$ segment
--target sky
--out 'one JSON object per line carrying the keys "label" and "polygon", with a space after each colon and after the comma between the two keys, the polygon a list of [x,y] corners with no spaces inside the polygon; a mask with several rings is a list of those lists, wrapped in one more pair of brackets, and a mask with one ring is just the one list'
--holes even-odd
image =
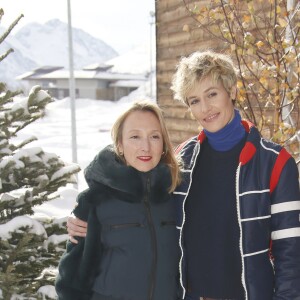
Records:
{"label": "sky", "polygon": [[[135,46],[140,44],[150,37],[150,26],[154,33],[154,28],[150,25],[151,21],[150,12],[154,12],[155,8],[155,0],[80,0],[70,0],[71,8],[71,20],[72,26],[83,30],[95,37],[101,39],[112,47],[120,54],[127,52]],[[5,11],[0,25],[7,28],[20,14],[24,15],[12,33],[14,34],[18,29],[31,22],[36,22],[43,24],[49,20],[57,18],[63,22],[68,23],[68,0],[1,0],[0,6]]]}

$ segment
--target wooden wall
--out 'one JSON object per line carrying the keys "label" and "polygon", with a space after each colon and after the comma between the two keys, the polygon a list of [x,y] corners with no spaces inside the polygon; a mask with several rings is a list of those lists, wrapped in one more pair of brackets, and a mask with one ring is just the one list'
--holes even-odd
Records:
{"label": "wooden wall", "polygon": [[[157,102],[164,111],[167,126],[171,135],[171,139],[175,146],[198,133],[200,129],[196,121],[192,119],[187,107],[178,101],[173,99],[172,91],[170,89],[172,78],[176,68],[176,65],[181,57],[188,55],[197,50],[213,49],[223,51],[225,46],[221,44],[219,40],[214,40],[206,33],[204,29],[199,28],[198,23],[193,17],[186,7],[185,2],[191,10],[195,6],[207,5],[211,0],[155,0],[156,10],[156,58],[157,90]],[[296,111],[294,119],[298,129],[300,122],[300,114]],[[261,132],[267,137],[268,133]],[[259,1],[260,8],[263,2]],[[264,4],[269,5],[268,1]]]}
{"label": "wooden wall", "polygon": [[[164,110],[166,122],[168,128],[171,136],[172,142],[176,145],[181,142],[198,133],[199,129],[198,124],[192,118],[187,107],[182,104],[178,101],[173,99],[172,91],[170,89],[173,74],[180,57],[185,56],[197,50],[212,48],[218,48],[216,42],[209,37],[205,31],[197,27],[197,23],[186,8],[182,0],[156,0],[156,48],[157,101],[160,106]],[[186,0],[191,9],[195,4],[207,4],[209,1],[202,0],[200,1]]]}

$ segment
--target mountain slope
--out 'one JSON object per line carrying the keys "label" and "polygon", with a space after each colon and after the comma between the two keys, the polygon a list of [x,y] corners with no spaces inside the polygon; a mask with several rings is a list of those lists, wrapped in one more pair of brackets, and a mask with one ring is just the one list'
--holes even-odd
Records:
{"label": "mountain slope", "polygon": [[[53,19],[42,25],[37,23],[32,23],[25,26],[16,33],[15,38],[27,49],[30,54],[39,65],[58,65],[68,68],[69,64],[69,60],[68,56],[69,52],[68,45],[68,25],[57,19]],[[118,53],[111,47],[101,40],[93,37],[89,34],[80,29],[73,28],[72,34],[73,42],[74,68],[78,69],[88,64],[98,62],[104,62],[118,55]]]}
{"label": "mountain slope", "polygon": [[[68,25],[58,19],[54,19],[43,24],[35,23],[31,23],[23,27],[14,35],[9,35],[6,39],[0,46],[0,56],[12,47],[15,51],[9,55],[6,59],[0,62],[0,81],[6,83],[11,87],[15,87],[21,85],[15,79],[16,76],[41,66],[50,65],[69,67],[68,32]],[[117,56],[118,54],[113,48],[101,40],[93,37],[89,34],[80,29],[73,28],[72,32],[73,42],[73,54],[74,68],[79,69],[89,64],[103,62],[108,60]],[[5,30],[1,27],[0,33]]]}

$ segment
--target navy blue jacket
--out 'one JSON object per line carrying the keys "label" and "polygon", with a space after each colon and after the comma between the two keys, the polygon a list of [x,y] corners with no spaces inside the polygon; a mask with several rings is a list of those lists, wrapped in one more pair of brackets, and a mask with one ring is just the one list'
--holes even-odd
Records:
{"label": "navy blue jacket", "polygon": [[182,292],[179,281],[179,260],[180,256],[179,237],[175,222],[175,207],[172,196],[168,192],[171,181],[169,168],[165,164],[160,164],[150,172],[142,173],[126,165],[118,160],[109,146],[98,154],[86,170],[85,175],[90,188],[78,196],[78,205],[74,210],[74,214],[81,219],[88,221],[88,231],[85,239],[80,239],[79,244],[75,245],[69,242],[66,251],[59,264],[59,274],[56,281],[56,289],[60,300],[83,300],[91,298],[92,290],[102,295],[103,299],[120,300],[173,300],[180,299]]}
{"label": "navy blue jacket", "polygon": [[[245,300],[300,300],[300,206],[299,175],[295,161],[284,148],[262,138],[256,128],[250,122],[242,121],[245,128],[248,133],[246,143],[240,154],[238,167],[236,171],[236,201],[240,231],[240,252],[242,263],[242,270],[241,279],[245,292]],[[183,229],[185,221],[184,205],[193,181],[193,170],[201,149],[201,144],[206,137],[202,130],[199,135],[189,140],[178,147],[177,152],[182,158],[184,162],[183,179],[182,183],[174,193],[177,210],[177,225],[181,232],[180,240],[182,253],[180,268],[182,286],[186,287],[185,255],[183,241]]]}

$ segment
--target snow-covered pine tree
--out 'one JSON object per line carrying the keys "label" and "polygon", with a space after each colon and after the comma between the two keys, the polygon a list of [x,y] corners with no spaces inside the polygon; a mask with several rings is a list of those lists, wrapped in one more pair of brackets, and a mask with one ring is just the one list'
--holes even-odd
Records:
{"label": "snow-covered pine tree", "polygon": [[[17,143],[18,133],[25,127],[45,115],[45,109],[47,104],[53,101],[49,94],[38,86],[32,88],[28,97],[22,97],[21,91],[13,92],[7,89],[5,83],[0,83],[0,299],[8,300],[15,299],[55,299],[54,284],[55,275],[53,271],[57,266],[62,253],[63,249],[56,247],[57,241],[62,233],[66,233],[65,230],[57,220],[45,219],[38,218],[34,213],[33,208],[59,196],[57,192],[59,188],[65,186],[69,183],[74,183],[75,175],[80,169],[77,164],[66,164],[56,154],[44,152],[40,147],[30,147],[29,144],[37,138],[32,137]],[[0,63],[11,52],[10,48],[6,53],[0,55]],[[0,37],[0,45],[7,35],[7,32]],[[0,8],[0,21],[3,13]]]}

